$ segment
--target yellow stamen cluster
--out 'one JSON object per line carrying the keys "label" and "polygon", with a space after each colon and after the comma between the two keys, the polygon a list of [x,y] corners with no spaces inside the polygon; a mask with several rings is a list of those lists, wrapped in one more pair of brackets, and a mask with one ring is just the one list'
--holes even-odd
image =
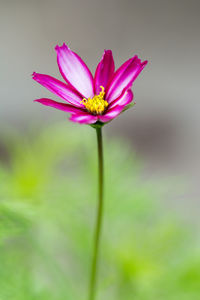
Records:
{"label": "yellow stamen cluster", "polygon": [[108,102],[105,100],[104,99],[105,94],[105,90],[103,86],[100,86],[101,90],[101,92],[97,95],[96,95],[92,98],[85,99],[87,98],[85,98],[80,102],[84,104],[84,105],[88,111],[94,114],[102,114],[108,106]]}

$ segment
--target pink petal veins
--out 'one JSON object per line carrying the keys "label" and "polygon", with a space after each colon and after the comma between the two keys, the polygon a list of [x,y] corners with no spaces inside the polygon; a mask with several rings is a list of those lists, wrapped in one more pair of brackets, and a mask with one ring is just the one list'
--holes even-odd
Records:
{"label": "pink petal veins", "polygon": [[33,75],[33,79],[42,85],[56,95],[67,101],[71,104],[80,107],[84,107],[83,104],[80,103],[82,99],[82,97],[70,86],[48,75],[36,73],[34,71]]}
{"label": "pink petal veins", "polygon": [[57,56],[58,65],[61,73],[64,79],[78,91],[82,96],[87,98],[92,97],[94,96],[93,83],[93,77],[90,71],[84,62],[75,52],[71,51],[69,47],[65,44],[62,45],[64,46],[58,47],[60,46],[56,46]]}
{"label": "pink petal veins", "polygon": [[131,103],[134,97],[133,92],[129,89],[130,90],[126,90],[121,94],[122,95],[115,100],[110,103],[109,108],[110,109],[118,105],[123,107]]}
{"label": "pink petal veins", "polygon": [[37,99],[33,101],[38,102],[46,106],[49,106],[57,109],[60,110],[70,113],[80,113],[85,112],[80,108],[76,107],[69,104],[67,104],[59,102],[46,98],[40,98],[42,99]]}
{"label": "pink petal veins", "polygon": [[125,62],[114,74],[111,80],[108,85],[106,93],[106,99],[109,103],[119,97],[124,90],[130,88],[133,82],[139,74],[143,69],[147,63],[147,61],[143,62],[136,56],[134,56],[134,57]]}
{"label": "pink petal veins", "polygon": [[115,67],[114,65],[114,61],[113,57],[112,52],[111,50],[105,50],[101,60],[98,65],[95,73],[94,80],[95,94],[99,94],[101,90],[100,86],[103,86],[105,89],[106,87],[108,82],[112,75],[113,75]]}
{"label": "pink petal veins", "polygon": [[104,115],[102,115],[98,116],[100,121],[104,123],[104,122],[108,122],[115,118],[121,113],[125,106],[118,106],[120,105],[116,106],[107,111]]}
{"label": "pink petal veins", "polygon": [[79,113],[77,114],[72,114],[72,116],[70,118],[71,121],[80,123],[81,124],[91,124],[96,123],[96,122],[98,119],[98,117],[94,115],[92,115],[88,113]]}

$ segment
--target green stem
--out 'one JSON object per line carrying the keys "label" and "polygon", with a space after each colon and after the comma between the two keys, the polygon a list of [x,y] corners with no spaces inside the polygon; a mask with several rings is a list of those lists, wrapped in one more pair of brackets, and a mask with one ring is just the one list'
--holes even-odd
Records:
{"label": "green stem", "polygon": [[89,292],[89,300],[95,300],[96,291],[97,277],[98,264],[99,252],[99,246],[101,231],[102,224],[103,208],[103,151],[102,132],[102,128],[100,127],[96,127],[97,138],[98,152],[98,162],[99,174],[98,181],[99,185],[98,190],[98,200],[97,215],[95,232],[94,241],[94,249],[92,263],[91,274]]}

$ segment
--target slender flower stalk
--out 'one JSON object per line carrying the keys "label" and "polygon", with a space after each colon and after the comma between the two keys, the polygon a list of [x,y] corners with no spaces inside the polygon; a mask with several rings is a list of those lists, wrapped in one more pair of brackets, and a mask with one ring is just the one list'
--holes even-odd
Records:
{"label": "slender flower stalk", "polygon": [[47,106],[63,111],[70,114],[70,121],[76,122],[82,124],[88,124],[96,129],[98,149],[99,173],[99,189],[97,217],[96,224],[94,246],[94,250],[92,262],[90,283],[89,290],[89,300],[95,300],[97,280],[97,276],[99,255],[99,246],[101,233],[103,210],[103,156],[102,133],[102,126],[115,118],[134,104],[133,101],[134,96],[131,88],[135,80],[147,64],[147,61],[141,61],[136,55],[126,61],[116,70],[113,57],[111,50],[105,50],[93,76],[89,69],[82,59],[65,44],[61,46],[56,46],[57,57],[57,61],[60,72],[65,82],[63,82],[51,76],[34,72],[32,78],[60,98],[65,102],[59,102],[46,98],[35,99],[35,101]]}
{"label": "slender flower stalk", "polygon": [[103,209],[103,199],[104,179],[104,175],[103,154],[103,147],[102,132],[102,128],[97,126],[96,131],[97,136],[98,156],[98,168],[99,172],[98,179],[98,202],[97,213],[96,224],[94,240],[94,246],[92,263],[91,270],[91,274],[89,290],[89,300],[94,300],[95,298],[96,293],[97,275],[98,269],[99,249],[100,239],[102,227]]}

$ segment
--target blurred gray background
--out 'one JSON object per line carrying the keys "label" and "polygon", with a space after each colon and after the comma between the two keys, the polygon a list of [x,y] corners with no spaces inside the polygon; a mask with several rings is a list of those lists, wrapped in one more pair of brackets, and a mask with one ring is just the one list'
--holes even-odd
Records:
{"label": "blurred gray background", "polygon": [[42,127],[48,122],[53,122],[66,119],[65,114],[52,109],[44,108],[38,104],[33,103],[33,99],[47,96],[55,97],[31,79],[31,73],[35,71],[55,76],[61,79],[56,62],[55,45],[65,42],[85,60],[93,71],[101,56],[104,49],[112,49],[117,67],[127,59],[135,54],[143,59],[148,59],[149,63],[146,68],[136,81],[133,88],[137,105],[132,109],[122,115],[106,127],[107,135],[117,135],[129,137],[135,149],[144,160],[144,167],[147,181],[150,177],[161,178],[170,176],[175,185],[179,178],[183,179],[182,193],[174,198],[169,195],[169,202],[187,217],[198,220],[200,191],[199,187],[200,169],[200,136],[199,132],[200,122],[199,80],[200,30],[200,0],[170,0],[166,1],[158,0],[55,0],[0,0],[0,31],[1,35],[0,60],[0,122],[1,130],[7,127],[19,126],[22,130],[35,122],[40,123]]}

